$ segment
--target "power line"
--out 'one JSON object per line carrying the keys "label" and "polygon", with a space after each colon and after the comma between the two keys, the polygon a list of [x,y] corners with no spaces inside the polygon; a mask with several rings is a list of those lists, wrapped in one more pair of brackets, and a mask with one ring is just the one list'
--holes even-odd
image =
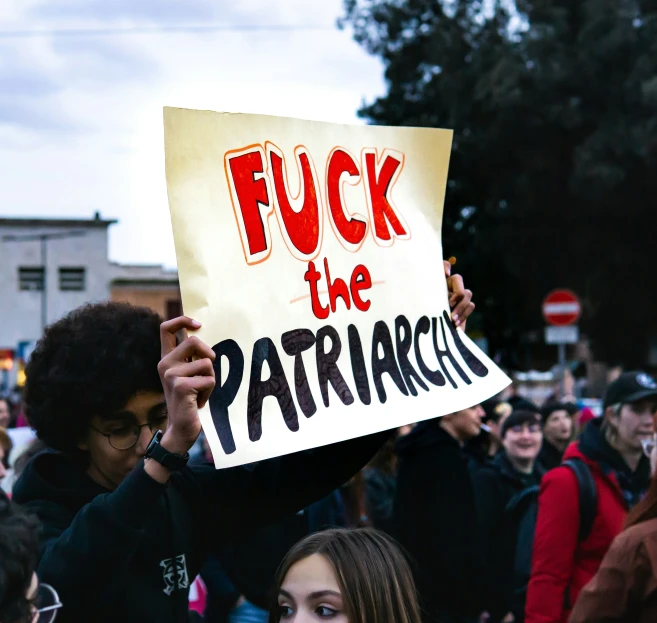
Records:
{"label": "power line", "polygon": [[210,25],[188,26],[143,26],[124,28],[99,28],[65,29],[21,30],[0,30],[0,39],[17,39],[47,37],[77,37],[100,36],[153,35],[164,33],[177,33],[190,34],[194,33],[235,32],[263,31],[278,32],[336,30],[336,25],[318,24],[295,25],[291,24],[252,25],[244,24],[242,25]]}

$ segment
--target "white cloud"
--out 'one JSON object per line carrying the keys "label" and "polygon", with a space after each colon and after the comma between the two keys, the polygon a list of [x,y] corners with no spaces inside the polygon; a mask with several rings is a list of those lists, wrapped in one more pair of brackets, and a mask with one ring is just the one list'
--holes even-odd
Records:
{"label": "white cloud", "polygon": [[152,19],[161,22],[176,20],[204,19],[216,17],[220,9],[227,10],[231,3],[203,0],[55,0],[41,0],[33,4],[31,15],[38,18],[53,20],[89,19],[94,20],[113,20],[122,18],[143,19]]}
{"label": "white cloud", "polygon": [[[332,28],[325,30],[274,32],[167,33],[100,37],[0,39],[0,76],[14,86],[0,97],[0,212],[5,215],[90,216],[97,210],[121,222],[112,229],[110,251],[113,259],[126,262],[175,263],[163,172],[162,107],[166,105],[293,116],[341,122],[357,122],[356,111],[363,98],[370,99],[383,90],[382,69],[378,61],[367,56],[351,39],[349,33]],[[70,0],[66,2],[31,3],[22,16],[12,16],[12,28],[77,28],[204,23],[333,24],[341,12],[341,0],[304,1],[298,0],[247,0],[230,10],[231,3],[203,0],[132,1]]]}

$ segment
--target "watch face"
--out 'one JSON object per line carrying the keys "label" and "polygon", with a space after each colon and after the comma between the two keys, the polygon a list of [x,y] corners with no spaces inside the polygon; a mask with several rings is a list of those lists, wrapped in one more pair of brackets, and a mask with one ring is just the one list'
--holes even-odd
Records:
{"label": "watch face", "polygon": [[158,444],[159,444],[162,436],[162,431],[156,431],[156,432],[153,437],[146,450],[145,454],[146,458],[150,456],[154,447]]}

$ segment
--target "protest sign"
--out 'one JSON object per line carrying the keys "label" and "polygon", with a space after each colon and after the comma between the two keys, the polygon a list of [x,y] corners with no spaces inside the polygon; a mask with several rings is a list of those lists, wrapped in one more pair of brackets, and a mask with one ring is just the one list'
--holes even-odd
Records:
{"label": "protest sign", "polygon": [[340,125],[274,117],[164,108],[167,183],[184,311],[204,325],[197,335],[215,349],[217,386],[200,417],[218,468],[234,466],[360,436],[460,410],[498,393],[510,381],[451,321],[442,259],[441,222],[452,135],[448,130]]}

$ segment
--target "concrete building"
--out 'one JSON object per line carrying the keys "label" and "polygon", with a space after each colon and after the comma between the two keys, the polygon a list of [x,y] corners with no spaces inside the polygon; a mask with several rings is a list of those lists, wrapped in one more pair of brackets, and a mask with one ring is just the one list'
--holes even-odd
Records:
{"label": "concrete building", "polygon": [[165,270],[160,265],[119,265],[115,264],[113,277],[110,285],[111,289],[110,296],[111,300],[128,302],[132,304],[149,307],[167,319],[173,318],[182,314],[182,307],[177,272]]}
{"label": "concrete building", "polygon": [[[0,218],[0,349],[4,363],[0,368],[4,370],[0,385],[6,386],[15,380],[22,359],[27,358],[32,346],[42,333],[43,327],[55,321],[73,309],[85,303],[109,300],[118,300],[149,306],[164,316],[178,315],[181,308],[177,272],[164,270],[161,266],[135,266],[112,263],[108,257],[108,229],[118,221],[104,219],[98,213],[91,219]],[[7,371],[7,353],[14,353],[15,364]]]}

